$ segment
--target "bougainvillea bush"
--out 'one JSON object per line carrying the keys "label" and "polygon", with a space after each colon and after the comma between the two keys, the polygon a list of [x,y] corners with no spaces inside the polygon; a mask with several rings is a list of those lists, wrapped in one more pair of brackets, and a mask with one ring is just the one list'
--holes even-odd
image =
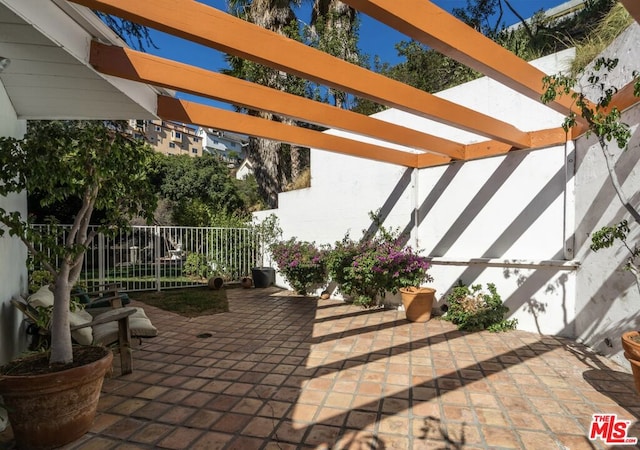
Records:
{"label": "bougainvillea bush", "polygon": [[337,283],[341,292],[353,298],[354,303],[368,307],[375,306],[378,297],[384,297],[386,292],[397,293],[401,287],[419,286],[424,282],[433,280],[427,272],[430,266],[427,258],[421,256],[410,246],[405,245],[401,235],[381,228],[378,234],[372,236],[365,234],[359,241],[354,241],[347,235],[343,240],[336,243],[327,257],[327,267],[331,280]]}
{"label": "bougainvillea bush", "polygon": [[294,290],[301,295],[305,295],[313,288],[326,285],[327,281],[327,272],[325,262],[327,250],[319,247],[313,242],[299,241],[294,237],[286,241],[282,241],[275,243],[270,246],[271,255],[278,266],[279,270]]}

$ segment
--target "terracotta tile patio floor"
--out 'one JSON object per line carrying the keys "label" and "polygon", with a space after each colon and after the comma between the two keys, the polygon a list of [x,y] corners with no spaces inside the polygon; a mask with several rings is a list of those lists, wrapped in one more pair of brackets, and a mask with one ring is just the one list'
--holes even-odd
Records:
{"label": "terracotta tile patio floor", "polygon": [[[635,392],[631,375],[571,340],[518,331],[500,334],[459,332],[449,323],[435,318],[424,324],[406,322],[403,311],[368,310],[333,300],[317,300],[292,296],[275,288],[229,290],[230,313],[189,319],[148,306],[144,307],[161,332],[157,338],[144,342],[134,353],[134,373],[122,377],[116,365],[113,377],[105,380],[98,413],[91,431],[67,449],[308,449],[483,449],[492,448],[561,449],[609,448],[601,440],[589,441],[588,436],[592,413],[612,413],[632,423],[627,436],[640,437],[640,397]],[[0,435],[0,443],[11,448],[10,429]]]}

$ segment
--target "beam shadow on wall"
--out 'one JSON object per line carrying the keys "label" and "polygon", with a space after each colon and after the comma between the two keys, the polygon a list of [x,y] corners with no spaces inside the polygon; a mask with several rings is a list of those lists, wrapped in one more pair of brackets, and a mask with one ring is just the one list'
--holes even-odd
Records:
{"label": "beam shadow on wall", "polygon": [[445,235],[434,246],[431,250],[426,253],[430,256],[444,256],[456,241],[459,236],[464,232],[490,200],[500,189],[513,173],[513,172],[525,159],[530,152],[523,151],[508,154],[469,202],[467,206],[449,228]]}
{"label": "beam shadow on wall", "polygon": [[[442,194],[455,178],[462,167],[462,163],[450,163],[447,167],[418,209],[413,211],[407,221],[407,224],[401,232],[405,244],[408,242],[411,232],[415,227],[417,222],[418,228],[424,219],[441,197]],[[417,215],[417,219],[413,217]]]}
{"label": "beam shadow on wall", "polygon": [[[554,201],[564,193],[564,167],[562,167],[545,185],[528,204],[524,207],[520,213],[485,252],[481,256],[481,258],[501,258],[531,226],[537,218],[552,205]],[[479,277],[486,267],[478,265],[470,265],[458,278],[466,284],[470,284]],[[436,248],[446,241],[449,247],[440,247],[445,253],[453,243],[454,234],[448,232],[446,237],[442,239]],[[553,259],[562,259],[564,250],[560,249],[553,257]],[[444,292],[449,292],[456,284],[452,283]],[[456,223],[462,222],[461,218],[457,218]],[[459,229],[461,233],[466,225]],[[474,209],[479,211],[479,206]]]}
{"label": "beam shadow on wall", "polygon": [[[580,221],[575,226],[575,239],[576,250],[582,247],[588,239],[589,234],[594,231],[597,224],[602,218],[603,208],[606,210],[606,205],[610,205],[613,201],[617,201],[617,196],[608,177],[603,180],[600,189],[591,201],[589,207],[584,213],[582,218],[575,218]],[[621,154],[615,166],[615,171],[621,185],[628,179],[640,160],[640,151],[632,151],[629,149]],[[631,139],[635,141],[640,130],[636,129]],[[578,162],[583,163],[584,158]],[[602,166],[606,164],[603,159]],[[593,145],[599,145],[595,141]],[[604,158],[603,154],[598,156]],[[579,195],[576,196],[579,201]]]}
{"label": "beam shadow on wall", "polygon": [[[387,218],[403,194],[411,184],[413,169],[411,168],[406,168],[399,179],[396,185],[380,208],[375,212],[380,223],[384,223]],[[373,235],[379,230],[379,225],[377,221],[372,221],[366,231],[366,235]]]}

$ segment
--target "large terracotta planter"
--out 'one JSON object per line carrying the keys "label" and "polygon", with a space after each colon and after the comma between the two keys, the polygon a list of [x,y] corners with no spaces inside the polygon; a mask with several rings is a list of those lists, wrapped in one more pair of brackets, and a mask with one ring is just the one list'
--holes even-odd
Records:
{"label": "large terracotta planter", "polygon": [[630,331],[623,334],[621,338],[622,344],[624,351],[624,355],[630,362],[635,383],[636,390],[640,393],[640,341],[631,338],[639,339],[640,333],[639,331]]}
{"label": "large terracotta planter", "polygon": [[35,375],[0,375],[0,394],[3,398],[17,446],[21,449],[49,449],[59,447],[76,440],[86,433],[92,425],[96,412],[104,376],[111,366],[113,355],[109,349],[100,347],[103,351],[96,361],[77,367],[57,372]]}
{"label": "large terracotta planter", "polygon": [[431,288],[422,288],[411,287],[400,289],[401,296],[407,320],[414,322],[426,322],[431,318],[431,314],[436,290]]}

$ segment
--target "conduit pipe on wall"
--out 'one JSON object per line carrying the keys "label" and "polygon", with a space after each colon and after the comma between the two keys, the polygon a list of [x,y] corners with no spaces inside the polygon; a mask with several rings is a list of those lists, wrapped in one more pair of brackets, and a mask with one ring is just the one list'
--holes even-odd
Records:
{"label": "conduit pipe on wall", "polygon": [[564,145],[565,186],[563,192],[563,255],[566,260],[570,260],[574,258],[575,252],[575,182],[576,160],[575,141],[571,140],[567,140]]}
{"label": "conduit pipe on wall", "polygon": [[412,172],[413,186],[412,192],[414,209],[413,212],[413,219],[414,227],[413,225],[414,248],[419,250],[419,199],[419,181],[420,169],[414,168]]}
{"label": "conduit pipe on wall", "polygon": [[580,267],[580,262],[573,260],[534,260],[514,259],[480,258],[457,258],[435,257],[430,259],[431,265],[462,266],[479,266],[494,267],[517,268],[529,268],[533,269],[546,268],[553,268],[557,270],[562,270],[573,271]]}

